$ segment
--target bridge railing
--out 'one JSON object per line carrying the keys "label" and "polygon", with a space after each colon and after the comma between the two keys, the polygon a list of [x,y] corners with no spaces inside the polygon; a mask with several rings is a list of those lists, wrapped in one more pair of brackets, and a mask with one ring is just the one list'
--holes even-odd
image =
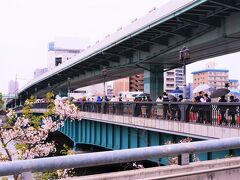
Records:
{"label": "bridge railing", "polygon": [[167,120],[171,120],[187,122],[192,123],[202,123],[211,125],[218,126],[222,125],[232,127],[240,127],[240,103],[203,103],[181,102],[98,102],[82,102],[80,103],[74,103],[79,107],[81,111],[87,112],[91,112],[105,114],[109,114],[127,116],[147,118],[151,118]]}
{"label": "bridge railing", "polygon": [[[180,121],[188,123],[199,123],[211,125],[215,126],[240,127],[240,103],[203,103],[181,102],[74,102],[75,105],[78,106],[81,111],[86,112],[91,112],[96,113],[117,115],[126,116],[147,118],[156,119],[168,120],[173,121]],[[47,103],[37,103],[31,108],[36,109],[46,109],[48,105]],[[16,112],[22,109],[22,106],[15,108]]]}
{"label": "bridge railing", "polygon": [[[69,168],[78,168],[118,163],[131,162],[144,160],[152,158],[159,158],[180,155],[178,159],[179,160],[179,164],[184,165],[189,164],[189,154],[195,153],[219,151],[223,150],[236,149],[240,148],[240,140],[239,136],[234,138],[227,138],[195,142],[174,144],[168,145],[156,146],[139,148],[119,150],[112,151],[91,153],[87,154],[83,154],[64,156],[41,158],[29,160],[21,160],[9,162],[0,162],[0,176],[5,176],[17,174],[25,172],[42,172],[53,170]],[[28,173],[28,178],[26,179],[31,179]]]}

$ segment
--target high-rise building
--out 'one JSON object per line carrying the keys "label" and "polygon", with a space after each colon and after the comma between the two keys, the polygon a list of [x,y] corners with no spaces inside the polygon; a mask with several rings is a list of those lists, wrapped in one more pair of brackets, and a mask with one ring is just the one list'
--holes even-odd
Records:
{"label": "high-rise building", "polygon": [[164,72],[164,91],[166,91],[168,93],[176,89],[177,87],[182,88],[184,83],[184,71],[183,67],[179,67],[181,68],[178,68]]}
{"label": "high-rise building", "polygon": [[142,73],[140,74],[139,74],[124,78],[116,80],[113,81],[113,94],[115,95],[119,95],[121,91],[122,92],[129,92],[127,91],[136,92],[134,91],[143,92],[144,90],[144,81],[143,83],[144,78],[144,74]]}
{"label": "high-rise building", "polygon": [[[114,81],[114,93],[115,95],[119,94],[120,91],[138,91],[143,92],[144,90],[144,74],[142,73],[137,75],[136,75]],[[164,91],[168,92],[168,93],[174,90],[178,87],[181,88],[183,87],[184,79],[184,71],[182,67],[165,72],[164,75]]]}
{"label": "high-rise building", "polygon": [[43,68],[39,69],[36,69],[34,72],[34,78],[35,78],[43,74],[48,71],[48,68]]}
{"label": "high-rise building", "polygon": [[130,91],[142,91],[143,93],[144,87],[144,80],[143,82],[144,78],[144,74],[143,73],[141,74],[134,75],[129,77],[129,85]]}
{"label": "high-rise building", "polygon": [[118,79],[113,81],[113,95],[114,95],[118,96],[120,93],[121,92],[128,92],[130,89],[130,78],[128,77],[120,79]]}
{"label": "high-rise building", "polygon": [[205,84],[211,85],[213,87],[217,88],[221,88],[225,87],[226,83],[230,82],[229,81],[229,70],[223,69],[205,69],[203,70],[192,72],[193,76],[193,88],[197,87],[198,85]]}
{"label": "high-rise building", "polygon": [[16,94],[19,88],[19,84],[18,81],[15,81],[11,80],[10,82],[9,80],[8,87],[8,94]]}

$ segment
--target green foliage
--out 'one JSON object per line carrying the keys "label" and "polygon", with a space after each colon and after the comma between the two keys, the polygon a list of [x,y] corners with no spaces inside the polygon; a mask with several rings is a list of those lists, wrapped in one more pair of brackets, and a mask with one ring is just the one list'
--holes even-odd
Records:
{"label": "green foliage", "polygon": [[58,176],[57,171],[49,171],[47,172],[42,172],[44,173],[41,172],[35,173],[35,175],[34,179],[39,180],[44,180],[55,179],[59,179]]}
{"label": "green foliage", "polygon": [[8,180],[8,178],[6,177],[2,177],[1,180]]}
{"label": "green foliage", "polygon": [[69,153],[70,147],[65,144],[64,143],[63,148],[60,152],[62,155],[68,155]]}
{"label": "green foliage", "polygon": [[32,119],[32,115],[33,117],[31,109],[33,106],[35,102],[35,98],[32,94],[29,99],[26,100],[24,105],[22,114],[27,118]]}
{"label": "green foliage", "polygon": [[29,146],[28,144],[22,143],[21,144],[17,143],[15,146],[16,150],[19,150],[24,151],[28,150]]}
{"label": "green foliage", "polygon": [[48,111],[44,113],[45,118],[46,116],[50,116],[54,114],[55,113],[54,108],[55,110],[54,99],[54,93],[53,92],[49,92],[46,94],[46,98],[48,103]]}
{"label": "green foliage", "polygon": [[224,158],[231,158],[236,156],[232,154],[228,154],[227,156],[226,154]]}
{"label": "green foliage", "polygon": [[4,101],[2,98],[3,98],[2,93],[0,93],[0,109],[3,107]]}

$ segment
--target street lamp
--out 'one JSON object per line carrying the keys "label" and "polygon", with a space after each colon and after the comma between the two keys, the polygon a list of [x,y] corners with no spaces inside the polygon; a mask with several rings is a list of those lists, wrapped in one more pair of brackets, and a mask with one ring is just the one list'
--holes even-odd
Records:
{"label": "street lamp", "polygon": [[188,59],[189,61],[190,57],[190,52],[189,48],[188,48],[184,46],[180,51],[179,54],[179,59],[183,65],[184,67],[184,77],[183,92],[183,98],[186,99],[186,63]]}
{"label": "street lamp", "polygon": [[106,95],[105,88],[105,79],[107,75],[107,69],[104,68],[102,71],[102,75],[104,79],[104,99]]}
{"label": "street lamp", "polygon": [[71,84],[71,78],[69,76],[67,79],[67,94],[68,100],[70,98],[70,94],[71,92],[70,88]]}

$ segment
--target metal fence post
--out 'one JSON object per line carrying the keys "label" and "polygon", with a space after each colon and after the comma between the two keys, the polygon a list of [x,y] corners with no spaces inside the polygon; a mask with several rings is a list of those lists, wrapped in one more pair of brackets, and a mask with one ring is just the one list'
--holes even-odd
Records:
{"label": "metal fence post", "polygon": [[189,154],[187,153],[185,153],[178,156],[178,165],[189,165]]}

